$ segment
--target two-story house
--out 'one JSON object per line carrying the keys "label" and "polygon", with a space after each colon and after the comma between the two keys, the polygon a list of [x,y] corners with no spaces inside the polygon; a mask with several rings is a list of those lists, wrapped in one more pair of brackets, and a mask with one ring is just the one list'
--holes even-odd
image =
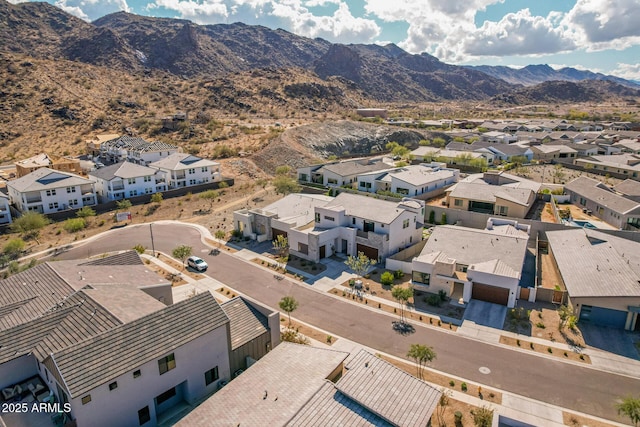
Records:
{"label": "two-story house", "polygon": [[140,164],[147,165],[152,162],[160,160],[178,152],[179,148],[177,146],[158,141],[154,142],[149,142],[139,137],[133,137],[125,135],[110,140],[102,142],[99,147],[100,157],[110,162],[119,162],[127,160]]}
{"label": "two-story house", "polygon": [[220,164],[216,162],[185,153],[175,153],[163,159],[149,164],[150,167],[158,170],[169,188],[179,188],[219,181],[221,181]]}
{"label": "two-story house", "polygon": [[10,201],[8,196],[3,193],[0,193],[0,224],[8,224],[12,222],[12,218],[10,208]]}
{"label": "two-story house", "polygon": [[89,176],[95,180],[95,186],[98,196],[103,203],[112,200],[118,200],[145,194],[152,194],[158,192],[165,191],[167,187],[164,177],[159,170],[130,162],[121,162],[90,172]]}
{"label": "two-story house", "polygon": [[365,173],[357,176],[357,190],[373,193],[381,191],[386,191],[410,197],[422,198],[433,197],[444,193],[444,188],[457,182],[460,170],[447,168],[446,164],[433,162],[428,164],[413,165],[376,172]]}
{"label": "two-story house", "polygon": [[7,183],[8,193],[12,204],[21,212],[33,211],[46,214],[69,209],[75,209],[95,205],[97,200],[93,181],[70,173],[45,168],[41,168],[22,177]]}

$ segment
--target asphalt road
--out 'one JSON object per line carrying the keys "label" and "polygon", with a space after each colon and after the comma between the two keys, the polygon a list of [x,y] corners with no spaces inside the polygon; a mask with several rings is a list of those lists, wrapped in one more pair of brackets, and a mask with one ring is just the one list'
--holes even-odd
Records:
{"label": "asphalt road", "polygon": [[[271,273],[224,252],[216,256],[208,255],[208,248],[201,241],[199,232],[192,227],[154,223],[153,230],[155,249],[170,254],[177,245],[185,244],[193,247],[193,253],[205,259],[209,265],[208,275],[245,294],[276,309],[282,296],[293,295],[300,304],[293,316],[331,333],[396,356],[405,357],[410,344],[419,343],[433,346],[438,356],[431,366],[437,370],[562,407],[621,422],[629,422],[617,414],[614,405],[620,396],[637,395],[640,391],[640,379],[615,374],[540,357],[458,336],[454,333],[418,326],[413,333],[404,335],[394,331],[392,327],[395,317],[368,310],[316,291],[309,287],[301,286],[286,279],[277,281]],[[149,225],[127,227],[60,255],[58,259],[76,259],[111,251],[131,248],[138,243],[151,248]],[[480,367],[490,368],[489,375],[479,372]]]}

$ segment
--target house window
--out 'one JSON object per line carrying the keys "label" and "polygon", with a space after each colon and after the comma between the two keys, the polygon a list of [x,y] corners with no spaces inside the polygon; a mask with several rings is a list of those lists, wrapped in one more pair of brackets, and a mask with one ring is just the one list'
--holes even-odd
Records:
{"label": "house window", "polygon": [[190,187],[192,185],[194,185],[198,182],[194,179],[190,179],[189,182]]}
{"label": "house window", "polygon": [[362,181],[359,182],[359,187],[365,188],[365,185],[366,183]]}
{"label": "house window", "polygon": [[315,222],[319,223],[320,221],[320,213],[315,213]]}
{"label": "house window", "polygon": [[176,391],[175,387],[172,387],[172,388],[162,393],[155,398],[157,406],[158,405],[160,405],[175,396],[176,396]]}
{"label": "house window", "polygon": [[56,194],[56,189],[52,189],[50,190],[46,190],[46,195],[49,196],[55,196]]}
{"label": "house window", "polygon": [[159,360],[158,359],[159,371],[160,375],[161,375],[175,368],[176,366],[175,358],[173,353],[169,355]]}
{"label": "house window", "polygon": [[352,218],[352,224],[355,225],[356,223],[356,218]]}
{"label": "house window", "polygon": [[109,390],[111,391],[115,390],[118,386],[118,385],[117,381],[110,383],[109,386]]}
{"label": "house window", "polygon": [[337,185],[338,182],[337,179],[332,178],[328,178],[327,180],[328,184],[333,184]]}
{"label": "house window", "polygon": [[582,206],[586,206],[586,199],[585,199],[581,197],[580,196],[580,200],[579,202]]}
{"label": "house window", "polygon": [[365,220],[364,222],[363,220],[363,231],[368,232],[375,232],[375,224],[374,222],[370,222]]}
{"label": "house window", "polygon": [[52,202],[54,203],[49,203],[49,209],[58,209],[59,207],[59,206],[58,202]]}
{"label": "house window", "polygon": [[403,229],[408,228],[410,224],[410,220],[409,219],[405,219],[404,221],[403,219]]}
{"label": "house window", "polygon": [[456,271],[457,271],[461,272],[466,273],[468,269],[468,265],[462,264],[456,264]]}
{"label": "house window", "polygon": [[408,195],[409,194],[409,190],[405,188],[402,188],[398,187],[396,192],[399,194],[406,195]]}
{"label": "house window", "polygon": [[137,378],[141,376],[141,370],[137,370],[133,372],[133,378]]}
{"label": "house window", "polygon": [[76,187],[67,187],[66,190],[67,193],[75,193],[76,191]]}
{"label": "house window", "polygon": [[68,204],[73,207],[76,206],[78,206],[78,200],[76,199],[72,199],[68,201]]}
{"label": "house window", "polygon": [[498,206],[499,210],[498,214],[501,216],[507,216],[508,214],[508,207],[506,206]]}
{"label": "house window", "polygon": [[127,181],[128,184],[131,185],[135,184],[136,182],[136,178],[128,178]]}
{"label": "house window", "polygon": [[153,193],[153,192],[152,188],[148,187],[146,188],[145,189],[145,194],[149,194]]}
{"label": "house window", "polygon": [[189,169],[188,170],[188,174],[195,174],[195,168],[191,168]]}
{"label": "house window", "polygon": [[325,214],[324,219],[330,221],[335,222],[335,218],[334,217],[326,216]]}
{"label": "house window", "polygon": [[430,284],[430,274],[417,271],[413,271],[412,274],[412,282],[427,286],[431,285]]}
{"label": "house window", "polygon": [[454,199],[454,206],[461,207],[463,204],[463,200],[461,199]]}
{"label": "house window", "polygon": [[202,167],[201,170],[201,172],[206,172],[208,171],[208,167]]}
{"label": "house window", "polygon": [[88,404],[90,401],[91,403],[91,396],[90,394],[83,397],[82,397],[81,401],[83,405]]}
{"label": "house window", "polygon": [[138,411],[139,423],[139,425],[143,425],[151,420],[149,407],[145,405],[145,407]]}
{"label": "house window", "polygon": [[145,176],[144,178],[144,182],[150,182],[151,180],[151,176]]}
{"label": "house window", "polygon": [[205,383],[207,386],[219,379],[218,366],[215,367],[205,372]]}
{"label": "house window", "polygon": [[137,194],[137,190],[132,190],[130,191],[129,192],[129,197],[137,196],[138,192]]}

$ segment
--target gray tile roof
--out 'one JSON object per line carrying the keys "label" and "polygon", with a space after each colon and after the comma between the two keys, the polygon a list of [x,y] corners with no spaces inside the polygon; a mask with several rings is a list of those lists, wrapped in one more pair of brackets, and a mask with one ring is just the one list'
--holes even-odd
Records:
{"label": "gray tile roof", "polygon": [[210,293],[206,292],[170,306],[86,340],[78,344],[53,353],[50,357],[57,367],[56,375],[63,378],[71,398],[79,396],[143,364],[169,354],[177,348],[220,327],[229,322],[228,318]]}
{"label": "gray tile roof", "polygon": [[237,297],[221,304],[221,307],[229,318],[230,322],[231,350],[233,350],[268,332],[268,321],[267,317],[254,308],[251,304],[241,297]]}
{"label": "gray tile roof", "polygon": [[0,331],[0,364],[32,352],[41,362],[51,353],[76,344],[96,335],[109,330],[121,324],[121,322],[89,298],[85,293],[81,291],[71,296],[59,304],[54,306],[46,313],[32,320],[2,331]]}
{"label": "gray tile roof", "polygon": [[144,316],[165,308],[165,304],[143,291],[134,287],[129,283],[124,284],[112,284],[104,286],[85,286],[82,291],[116,318],[123,323],[131,322]]}
{"label": "gray tile roof", "polygon": [[600,232],[584,229],[568,229],[570,230],[547,231],[547,236],[553,254],[570,297],[640,297],[640,244],[635,242]]}
{"label": "gray tile roof", "polygon": [[479,183],[459,182],[450,188],[450,197],[462,199],[466,199],[492,203],[496,203],[497,198],[505,199],[521,205],[527,206],[532,200],[534,191],[526,188],[515,188],[504,186],[489,185],[485,183]]}
{"label": "gray tile roof", "polygon": [[323,165],[316,173],[331,172],[341,176],[348,176],[371,172],[389,169],[389,165],[382,162],[376,162],[368,164],[362,164],[361,162],[353,161],[345,161],[337,163]]}
{"label": "gray tile roof", "polygon": [[116,148],[122,148],[124,149],[143,146],[150,143],[142,138],[138,137],[133,137],[128,135],[124,135],[119,137],[102,143],[101,149]]}
{"label": "gray tile roof", "polygon": [[344,192],[345,193],[341,193],[330,202],[325,205],[326,208],[331,207],[343,207],[348,215],[373,221],[386,224],[390,224],[406,210],[398,207],[398,203],[383,200],[372,197],[357,195]]}
{"label": "gray tile roof", "polygon": [[8,278],[0,281],[0,330],[8,329],[39,317],[52,307],[73,293],[74,289],[70,286],[47,263],[38,265]]}
{"label": "gray tile roof", "polygon": [[160,169],[167,170],[180,170],[201,167],[218,166],[218,163],[211,160],[205,159],[185,153],[174,153],[158,161],[151,163],[149,166]]}
{"label": "gray tile roof", "polygon": [[8,182],[6,186],[11,187],[20,192],[40,191],[50,189],[88,184],[92,184],[94,181],[73,174],[44,167],[36,170],[20,178]]}
{"label": "gray tile roof", "polygon": [[395,179],[402,181],[415,186],[427,185],[433,182],[450,178],[454,176],[454,171],[450,169],[445,169],[435,170],[430,167],[419,165],[414,165],[401,168],[398,170],[391,171],[389,174],[392,180]]}
{"label": "gray tile roof", "polygon": [[440,252],[459,263],[470,266],[494,260],[498,260],[516,272],[521,273],[527,248],[527,238],[520,235],[507,234],[498,230],[494,231],[477,229],[448,225],[437,226],[429,238],[417,260],[432,253]]}
{"label": "gray tile roof", "polygon": [[114,266],[137,265],[145,265],[137,252],[133,250],[129,250],[115,254],[104,257],[95,258],[78,264],[80,266],[90,266],[105,265]]}
{"label": "gray tile roof", "polygon": [[90,176],[109,181],[115,178],[120,178],[124,179],[141,177],[146,176],[152,176],[158,172],[157,170],[149,167],[136,164],[131,162],[125,161],[98,169],[89,173]]}
{"label": "gray tile roof", "polygon": [[634,201],[618,194],[608,189],[600,182],[587,177],[580,176],[565,185],[566,190],[570,191],[620,214],[627,214],[640,209],[640,203]]}
{"label": "gray tile roof", "polygon": [[324,384],[326,380],[340,365],[349,354],[332,350],[282,342],[260,360],[199,406],[176,424],[180,426],[190,427],[199,426],[264,426],[275,427],[285,425],[303,405],[307,403]]}
{"label": "gray tile roof", "polygon": [[382,427],[393,427],[394,425],[388,422],[355,401],[336,390],[335,384],[327,380],[320,389],[312,398],[286,425],[288,427],[320,427],[330,426],[353,427],[371,426]]}
{"label": "gray tile roof", "polygon": [[640,182],[635,180],[630,179],[626,179],[613,187],[615,191],[619,192],[625,195],[630,196],[636,197],[640,196]]}

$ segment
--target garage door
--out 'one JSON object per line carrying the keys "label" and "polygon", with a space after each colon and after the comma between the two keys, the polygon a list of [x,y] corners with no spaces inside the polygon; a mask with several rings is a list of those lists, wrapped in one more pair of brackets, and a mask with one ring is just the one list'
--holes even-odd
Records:
{"label": "garage door", "polygon": [[583,305],[580,312],[580,321],[588,321],[595,325],[611,327],[620,329],[624,329],[626,323],[627,315],[626,311],[615,310],[596,306]]}
{"label": "garage door", "polygon": [[378,261],[378,250],[379,249],[360,244],[357,244],[357,252],[362,252],[370,259]]}
{"label": "garage door", "polygon": [[284,239],[288,237],[288,233],[285,231],[280,230],[273,228],[272,229],[272,235],[274,240],[276,239],[278,235],[283,235]]}
{"label": "garage door", "polygon": [[479,300],[503,305],[507,305],[509,296],[509,289],[489,285],[474,283],[472,289],[472,298]]}

